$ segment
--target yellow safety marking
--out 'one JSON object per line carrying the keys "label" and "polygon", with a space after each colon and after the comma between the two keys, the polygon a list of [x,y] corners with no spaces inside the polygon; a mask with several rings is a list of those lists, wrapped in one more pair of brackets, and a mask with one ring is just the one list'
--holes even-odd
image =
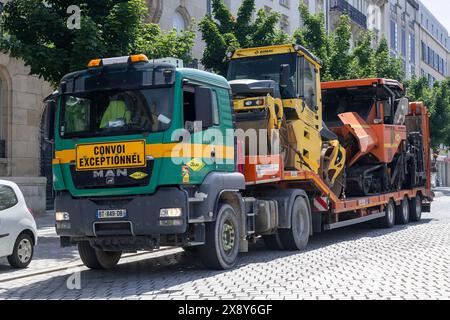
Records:
{"label": "yellow safety marking", "polygon": [[[234,146],[224,146],[204,144],[174,143],[170,143],[168,144],[147,144],[145,149],[146,156],[150,156],[156,159],[159,158],[169,158],[173,157],[186,158],[196,158],[211,159],[215,153],[215,159],[234,159]],[[71,149],[67,150],[55,151],[55,159],[51,162],[54,164],[68,164],[76,161],[76,153],[75,149]]]}

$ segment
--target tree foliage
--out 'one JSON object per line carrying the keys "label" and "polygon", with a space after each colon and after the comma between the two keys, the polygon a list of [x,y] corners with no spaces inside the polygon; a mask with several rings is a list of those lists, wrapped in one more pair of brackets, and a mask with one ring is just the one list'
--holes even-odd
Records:
{"label": "tree foliage", "polygon": [[341,15],[335,29],[327,34],[325,28],[324,13],[311,14],[305,4],[301,3],[299,7],[301,19],[304,27],[294,32],[293,40],[307,48],[321,59],[322,63],[322,78],[324,81],[341,80],[356,78],[383,77],[395,79],[402,81],[405,78],[401,60],[391,56],[386,39],[382,38],[376,47],[374,44],[374,35],[369,31],[361,32],[354,48],[351,48],[351,27],[348,15]]}
{"label": "tree foliage", "polygon": [[[42,77],[53,84],[57,84],[63,75],[72,71],[85,68],[88,61],[95,58],[127,55],[137,53],[145,53],[151,58],[159,58],[165,56],[174,56],[189,62],[191,58],[190,53],[194,42],[195,34],[190,30],[177,35],[176,31],[162,32],[158,25],[146,23],[148,9],[144,0],[108,0],[102,1],[86,0],[82,1],[70,0],[50,0],[44,2],[40,0],[11,0],[5,5],[3,19],[1,25],[4,34],[0,46],[3,51],[7,52],[13,57],[23,59],[26,65],[31,67],[31,73]],[[67,8],[72,5],[78,5],[81,10],[81,18],[80,29],[69,29],[66,22],[70,16],[67,12]]]}
{"label": "tree foliage", "polygon": [[268,12],[261,8],[256,14],[256,19],[252,18],[255,13],[255,0],[243,0],[238,10],[237,17],[234,17],[231,12],[222,0],[212,0],[212,16],[206,16],[200,23],[200,30],[202,33],[202,39],[206,42],[206,46],[201,63],[202,62],[206,69],[210,69],[220,74],[225,75],[228,67],[228,62],[224,59],[228,51],[240,48],[244,48],[286,43],[290,42],[289,36],[277,27],[280,18],[280,14],[276,12]]}
{"label": "tree foliage", "polygon": [[435,82],[433,87],[430,87],[427,78],[423,77],[419,78],[414,78],[406,83],[407,91],[407,95],[410,101],[423,101],[428,108],[430,115],[430,133],[433,147],[436,151],[441,143],[449,147],[450,143],[450,79],[448,78],[440,82]]}

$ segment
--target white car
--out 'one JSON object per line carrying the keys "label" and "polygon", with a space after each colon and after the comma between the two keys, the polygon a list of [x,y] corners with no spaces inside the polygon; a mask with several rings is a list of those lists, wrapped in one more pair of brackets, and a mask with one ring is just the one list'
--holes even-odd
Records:
{"label": "white car", "polygon": [[17,184],[9,181],[0,180],[0,257],[7,257],[8,261],[13,268],[26,268],[30,263],[33,257],[34,247],[37,242],[37,229],[35,221],[30,210],[27,206],[23,195]]}

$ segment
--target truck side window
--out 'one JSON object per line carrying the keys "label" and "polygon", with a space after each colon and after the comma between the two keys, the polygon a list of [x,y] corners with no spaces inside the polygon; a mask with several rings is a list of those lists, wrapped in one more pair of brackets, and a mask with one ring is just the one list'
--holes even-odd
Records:
{"label": "truck side window", "polygon": [[316,101],[317,96],[316,75],[315,67],[311,64],[309,62],[305,61],[304,68],[304,98],[307,105],[311,110],[316,111],[315,108],[317,104]]}
{"label": "truck side window", "polygon": [[[201,121],[197,117],[195,87],[191,86],[185,86],[183,89],[183,103],[184,125],[185,129],[192,131],[194,130],[194,126],[196,121]],[[212,100],[213,124],[217,126],[220,122],[219,109],[218,105],[217,94],[215,90],[211,90],[212,94]]]}
{"label": "truck side window", "polygon": [[217,94],[215,90],[212,90],[212,97],[213,115],[213,123],[214,125],[218,125],[220,124],[220,120],[218,102],[218,98]]}
{"label": "truck side window", "polygon": [[185,86],[183,89],[183,113],[184,117],[185,129],[192,130],[193,130],[194,126],[194,123],[196,119],[195,100],[195,88],[191,86]]}

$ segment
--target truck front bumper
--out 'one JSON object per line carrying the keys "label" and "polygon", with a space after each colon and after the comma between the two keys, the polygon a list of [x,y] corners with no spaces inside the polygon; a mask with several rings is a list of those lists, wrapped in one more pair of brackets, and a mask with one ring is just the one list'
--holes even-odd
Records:
{"label": "truck front bumper", "polygon": [[[92,244],[97,243],[106,243],[123,242],[130,249],[134,248],[132,243],[136,242],[135,249],[152,248],[162,235],[183,234],[187,229],[188,205],[188,195],[186,191],[173,187],[160,188],[153,195],[142,195],[130,197],[74,198],[67,192],[62,193],[57,196],[55,202],[56,212],[68,213],[68,220],[55,222],[57,234],[66,240],[75,241],[89,240]],[[99,218],[97,213],[101,210],[119,210],[127,214],[122,218]],[[160,209],[180,208],[182,213],[180,217],[160,217]]]}

